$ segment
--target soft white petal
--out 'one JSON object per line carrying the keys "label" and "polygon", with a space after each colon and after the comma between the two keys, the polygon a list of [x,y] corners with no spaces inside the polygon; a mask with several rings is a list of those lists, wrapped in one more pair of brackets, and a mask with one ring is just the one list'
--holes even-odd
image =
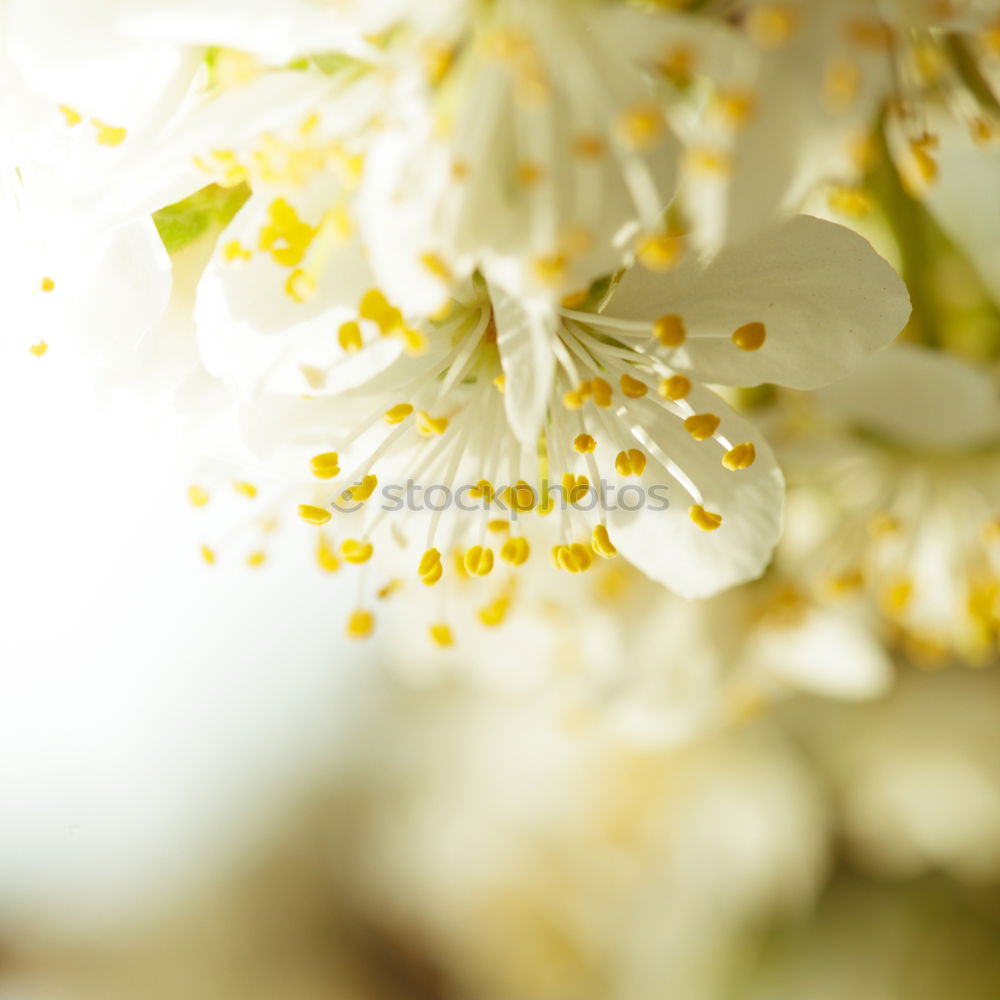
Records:
{"label": "soft white petal", "polygon": [[[604,312],[613,316],[652,321],[664,314],[679,314],[687,325],[688,342],[672,356],[672,365],[691,371],[702,381],[741,386],[772,382],[799,389],[817,388],[847,374],[866,356],[889,343],[903,327],[911,310],[905,284],[863,238],[843,227],[806,216],[800,216],[724,250],[706,264],[690,259],[668,274],[655,274],[638,265],[625,274]],[[764,322],[767,334],[763,347],[755,351],[740,351],[730,339],[737,328],[751,322]]]}

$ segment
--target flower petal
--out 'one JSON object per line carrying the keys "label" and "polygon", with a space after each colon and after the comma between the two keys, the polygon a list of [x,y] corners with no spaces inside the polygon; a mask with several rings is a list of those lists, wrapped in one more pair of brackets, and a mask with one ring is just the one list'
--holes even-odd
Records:
{"label": "flower petal", "polygon": [[[709,263],[686,262],[670,273],[657,275],[637,265],[625,274],[604,312],[612,316],[653,321],[663,314],[680,314],[689,333],[686,343],[671,355],[671,365],[692,372],[702,381],[748,387],[768,381],[799,389],[817,388],[847,374],[866,356],[890,342],[903,327],[910,312],[909,299],[904,283],[864,239],[842,226],[801,215],[743,243],[725,249]],[[742,351],[731,341],[732,333],[747,323],[764,323],[767,338],[760,350]]]}

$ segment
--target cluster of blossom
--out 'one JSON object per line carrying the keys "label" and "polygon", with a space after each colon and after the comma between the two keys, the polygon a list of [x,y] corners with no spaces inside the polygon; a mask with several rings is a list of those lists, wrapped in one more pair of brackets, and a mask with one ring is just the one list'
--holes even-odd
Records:
{"label": "cluster of blossom", "polygon": [[[1000,14],[988,0],[741,0],[667,5],[616,0],[254,0],[109,0],[96,11],[65,0],[6,0],[0,11],[0,211],[8,236],[1,280],[18,318],[4,346],[19,361],[73,352],[104,366],[169,373],[160,380],[221,454],[245,465],[236,491],[258,499],[254,477],[276,484],[275,515],[298,508],[324,570],[357,573],[359,596],[346,628],[357,639],[373,632],[376,602],[392,593],[435,588],[428,633],[438,647],[454,644],[457,612],[476,583],[475,620],[497,626],[524,592],[593,605],[574,577],[596,569],[605,607],[615,557],[683,598],[705,598],[770,573],[750,593],[752,622],[782,621],[755,659],[800,663],[829,648],[830,592],[872,595],[860,618],[877,608],[914,647],[979,656],[996,648],[1000,465],[968,454],[996,446],[997,398],[991,372],[946,355],[960,302],[926,286],[929,263],[960,248],[971,263],[961,276],[979,292],[1000,295],[997,199],[980,196],[996,169],[1000,108]],[[374,495],[407,483],[465,490],[476,503],[443,509],[387,510]],[[615,506],[589,503],[596,483],[669,497],[668,504]],[[878,643],[869,657],[868,688],[882,684],[885,655]],[[787,624],[814,625],[792,655]],[[924,346],[887,348],[909,320],[908,332]],[[794,486],[784,542],[785,483],[779,457]],[[201,507],[215,491],[199,481],[189,495]],[[228,556],[206,542],[205,561]]]}

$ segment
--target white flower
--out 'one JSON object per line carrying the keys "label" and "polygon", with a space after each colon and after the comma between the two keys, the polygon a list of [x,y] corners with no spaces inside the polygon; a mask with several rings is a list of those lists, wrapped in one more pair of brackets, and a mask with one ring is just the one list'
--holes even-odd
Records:
{"label": "white flower", "polygon": [[[580,573],[598,556],[622,555],[654,579],[687,596],[704,596],[760,574],[781,530],[782,480],[769,450],[757,431],[700,382],[750,386],[769,381],[810,389],[842,374],[896,333],[909,312],[905,288],[862,239],[840,227],[802,216],[706,262],[691,259],[665,275],[636,266],[571,309],[533,310],[478,279],[455,291],[448,312],[435,318],[406,317],[372,286],[349,311],[335,279],[327,308],[318,290],[303,303],[303,323],[267,326],[267,300],[277,294],[282,316],[295,313],[294,274],[302,261],[270,251],[254,255],[252,268],[242,269],[227,247],[255,245],[278,224],[310,225],[250,201],[221,238],[221,258],[205,277],[198,303],[199,335],[206,364],[245,399],[244,429],[258,450],[297,476],[310,467],[324,485],[315,489],[303,516],[335,529],[349,562],[363,563],[392,536],[417,548],[408,571],[434,584],[459,549],[467,573],[488,576],[496,563],[523,564],[530,548],[517,523],[533,510],[549,515],[548,541],[559,568]],[[465,487],[465,509],[395,515],[386,510],[386,488],[411,481],[422,487]],[[600,503],[602,483],[614,487],[621,502]]]}
{"label": "white flower", "polygon": [[786,549],[796,548],[798,565],[827,594],[867,593],[874,599],[894,631],[916,655],[934,660],[954,654],[978,662],[995,655],[1000,615],[1000,401],[995,381],[987,372],[959,359],[902,343],[866,362],[858,372],[818,393],[822,408],[817,428],[783,450],[783,462],[791,477],[789,530]]}

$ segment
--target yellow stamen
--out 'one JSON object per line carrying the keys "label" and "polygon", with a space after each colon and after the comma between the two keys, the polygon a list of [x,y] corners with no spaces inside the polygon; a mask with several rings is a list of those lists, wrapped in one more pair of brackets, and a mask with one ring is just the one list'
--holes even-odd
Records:
{"label": "yellow stamen", "polygon": [[506,562],[514,566],[519,566],[524,564],[530,555],[530,547],[528,541],[524,538],[508,538],[504,543],[500,551],[500,558]]}
{"label": "yellow stamen", "polygon": [[620,379],[620,384],[623,394],[628,398],[634,399],[641,398],[646,395],[648,391],[648,387],[645,383],[626,374],[623,374]]}
{"label": "yellow stamen", "polygon": [[606,527],[603,525],[597,525],[593,530],[591,542],[591,546],[595,553],[606,559],[614,558],[617,554],[617,550],[611,541]]}
{"label": "yellow stamen", "polygon": [[664,348],[675,348],[683,344],[686,338],[686,329],[683,319],[678,315],[670,314],[659,317],[653,325],[653,335]]}
{"label": "yellow stamen", "polygon": [[661,142],[666,131],[666,123],[661,109],[656,104],[649,102],[636,105],[620,113],[615,121],[615,135],[622,144],[633,150],[650,150]]}
{"label": "yellow stamen", "polygon": [[41,292],[50,293],[55,290],[56,284],[55,280],[47,276],[42,278],[40,285]]}
{"label": "yellow stamen", "polygon": [[748,13],[745,24],[748,37],[761,48],[773,49],[781,47],[788,43],[794,35],[797,28],[798,14],[794,7],[779,3],[755,5]]}
{"label": "yellow stamen", "polygon": [[99,145],[110,147],[116,147],[122,144],[125,140],[127,136],[127,129],[110,126],[96,119],[91,119],[91,123],[97,131],[96,139]]}
{"label": "yellow stamen", "polygon": [[385,413],[383,418],[386,423],[390,425],[396,425],[402,423],[413,411],[413,406],[406,403],[401,403],[392,407]]}
{"label": "yellow stamen", "polygon": [[357,640],[369,638],[372,633],[374,628],[374,617],[371,612],[363,610],[356,610],[349,615],[346,628],[346,633],[349,638]]}
{"label": "yellow stamen", "polygon": [[200,554],[204,562],[208,565],[214,565],[216,561],[216,555],[213,549],[207,545],[203,544],[200,548]]}
{"label": "yellow stamen", "polygon": [[236,492],[242,496],[249,499],[254,499],[257,495],[257,488],[252,484],[247,482],[239,481],[233,483],[233,487]]}
{"label": "yellow stamen", "polygon": [[329,452],[314,456],[310,461],[312,473],[316,478],[326,480],[333,479],[340,473],[339,456],[337,452]]}
{"label": "yellow stamen", "polygon": [[597,443],[593,436],[583,433],[577,436],[574,440],[574,449],[581,454],[591,454],[596,450]]}
{"label": "yellow stamen", "polygon": [[722,522],[722,515],[708,511],[702,505],[694,505],[689,508],[689,516],[693,523],[703,531],[710,532],[719,528]]}
{"label": "yellow stamen", "polygon": [[602,378],[598,377],[590,381],[590,388],[595,405],[604,408],[610,407],[612,403],[613,393],[613,388],[607,381]]}
{"label": "yellow stamen", "polygon": [[264,564],[266,560],[266,552],[258,550],[251,553],[247,558],[247,565],[252,568],[258,568]]}
{"label": "yellow stamen", "polygon": [[697,441],[702,441],[712,437],[720,425],[721,421],[717,415],[710,413],[692,415],[684,421],[684,429]]}
{"label": "yellow stamen", "polygon": [[616,457],[615,464],[616,471],[623,477],[640,477],[644,472],[647,462],[647,456],[639,449],[629,449],[625,451],[620,451]]}
{"label": "yellow stamen", "polygon": [[440,580],[443,573],[440,552],[435,548],[430,548],[423,555],[418,566],[418,575],[425,586],[432,586]]}
{"label": "yellow stamen", "polygon": [[739,327],[732,335],[732,342],[741,350],[749,352],[759,350],[763,345],[766,338],[766,326],[760,322],[751,322]]}
{"label": "yellow stamen", "polygon": [[478,617],[483,625],[489,627],[495,627],[502,624],[508,612],[510,603],[510,598],[506,596],[501,596],[490,604],[480,609],[478,613]]}
{"label": "yellow stamen", "polygon": [[666,233],[651,234],[643,238],[637,250],[638,261],[646,268],[656,273],[664,273],[674,268],[682,257],[684,250],[684,240],[681,235]]}
{"label": "yellow stamen", "polygon": [[68,127],[75,127],[81,123],[83,119],[79,113],[64,105],[60,105],[59,110],[63,116],[65,123]]}
{"label": "yellow stamen", "polygon": [[724,454],[722,463],[728,470],[737,471],[747,469],[753,464],[756,458],[756,450],[753,443],[747,442],[735,446]]}
{"label": "yellow stamen", "polygon": [[318,565],[321,570],[327,573],[335,573],[340,569],[341,563],[335,551],[330,542],[325,535],[320,534],[317,542],[316,555],[316,560]]}
{"label": "yellow stamen", "polygon": [[454,641],[452,631],[447,624],[432,624],[429,628],[430,637],[437,646],[444,648],[453,647]]}
{"label": "yellow stamen", "polygon": [[338,342],[341,348],[346,352],[353,352],[362,349],[363,345],[363,340],[361,330],[359,324],[353,321],[344,322],[339,328],[338,333]]}
{"label": "yellow stamen", "polygon": [[449,423],[448,419],[444,417],[433,417],[425,411],[421,410],[416,413],[416,425],[419,433],[426,437],[441,436],[446,430]]}
{"label": "yellow stamen", "polygon": [[40,358],[46,354],[49,348],[47,341],[42,340],[35,344],[30,346],[29,349],[31,354],[37,358]]}
{"label": "yellow stamen", "polygon": [[373,547],[371,543],[358,541],[359,540],[349,539],[342,543],[341,550],[345,560],[350,563],[359,565],[368,561],[371,557],[373,553]]}
{"label": "yellow stamen", "polygon": [[327,510],[323,508],[311,505],[301,504],[298,508],[298,514],[301,519],[310,525],[319,526],[327,523],[331,518],[331,513]]}
{"label": "yellow stamen", "polygon": [[209,495],[207,491],[198,485],[192,485],[188,490],[188,498],[190,503],[196,507],[201,507],[206,505],[209,501]]}
{"label": "yellow stamen", "polygon": [[492,571],[494,563],[494,555],[492,549],[476,545],[466,551],[463,561],[466,572],[471,576],[486,576]]}
{"label": "yellow stamen", "polygon": [[341,498],[345,502],[363,503],[369,499],[377,486],[378,481],[376,476],[372,474],[367,474],[362,479],[361,483],[355,485],[345,490]]}
{"label": "yellow stamen", "polygon": [[680,375],[675,375],[661,381],[658,390],[660,396],[665,399],[676,401],[685,398],[689,393],[691,389],[691,382],[686,376]]}

